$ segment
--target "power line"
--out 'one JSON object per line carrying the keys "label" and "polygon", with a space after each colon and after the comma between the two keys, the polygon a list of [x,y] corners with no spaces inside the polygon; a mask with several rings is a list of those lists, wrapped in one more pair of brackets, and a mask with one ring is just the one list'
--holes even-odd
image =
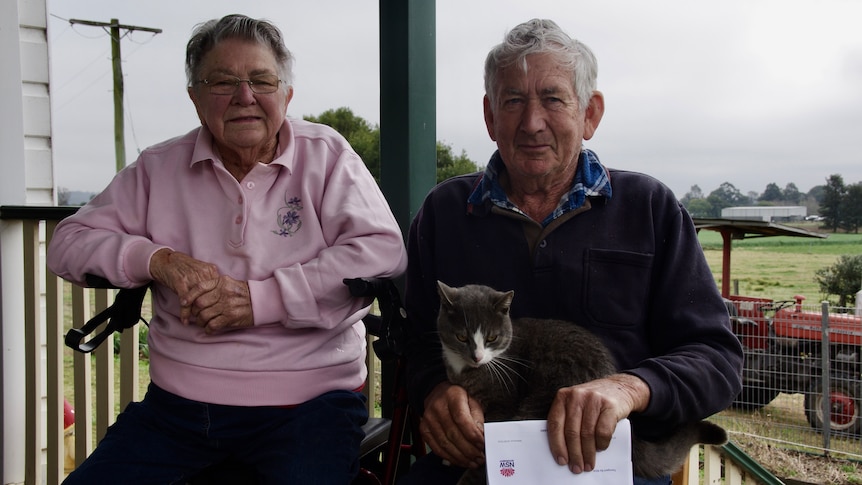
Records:
{"label": "power line", "polygon": [[76,19],[68,19],[71,25],[77,24],[108,29],[111,39],[114,88],[113,92],[114,106],[116,171],[119,172],[125,165],[124,118],[124,92],[120,48],[120,41],[122,37],[135,31],[144,31],[156,34],[161,33],[162,29],[120,24],[117,19],[111,19],[110,23]]}

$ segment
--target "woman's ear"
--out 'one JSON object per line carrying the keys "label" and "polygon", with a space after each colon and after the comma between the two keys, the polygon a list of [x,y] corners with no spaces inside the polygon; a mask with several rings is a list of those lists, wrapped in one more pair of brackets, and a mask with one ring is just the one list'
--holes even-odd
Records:
{"label": "woman's ear", "polygon": [[194,87],[191,86],[187,88],[187,92],[189,96],[195,107],[201,125],[206,126],[205,119],[201,110],[201,106],[200,101],[198,98],[197,93]]}

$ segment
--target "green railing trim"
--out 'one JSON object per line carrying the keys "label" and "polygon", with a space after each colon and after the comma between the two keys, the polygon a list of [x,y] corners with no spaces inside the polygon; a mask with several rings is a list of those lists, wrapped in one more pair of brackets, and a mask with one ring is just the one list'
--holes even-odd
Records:
{"label": "green railing trim", "polygon": [[776,477],[731,441],[721,447],[726,456],[732,460],[737,465],[761,483],[768,485],[785,485],[783,481]]}

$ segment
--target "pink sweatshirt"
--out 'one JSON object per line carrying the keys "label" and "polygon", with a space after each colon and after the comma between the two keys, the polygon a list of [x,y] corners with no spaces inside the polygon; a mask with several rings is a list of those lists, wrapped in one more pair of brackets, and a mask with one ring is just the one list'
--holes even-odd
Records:
{"label": "pink sweatshirt", "polygon": [[164,286],[154,284],[154,312],[149,331],[151,381],[168,391],[192,400],[231,405],[287,405],[301,403],[331,390],[360,388],[365,380],[365,329],[360,319],[368,313],[368,301],[352,298],[341,280],[346,277],[397,276],[406,268],[406,255],[400,230],[382,193],[361,160],[342,136],[327,126],[296,120],[286,120],[280,131],[277,156],[269,165],[259,164],[239,183],[225,168],[215,152],[211,132],[201,128],[144,150],[137,161],[120,172],[103,192],[76,213],[59,224],[48,249],[48,268],[63,278],[82,285],[86,272],[104,276],[119,287],[134,287],[150,283],[149,260],[158,249],[169,248],[217,265],[221,273],[249,283],[255,326],[218,335],[206,335],[200,327],[180,324],[178,296]]}

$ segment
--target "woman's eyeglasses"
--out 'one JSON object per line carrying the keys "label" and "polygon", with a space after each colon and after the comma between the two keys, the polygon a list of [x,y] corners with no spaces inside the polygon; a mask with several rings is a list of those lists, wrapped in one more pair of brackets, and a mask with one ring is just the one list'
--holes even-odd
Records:
{"label": "woman's eyeglasses", "polygon": [[241,83],[247,83],[252,92],[258,94],[268,94],[277,91],[279,85],[282,81],[275,75],[261,75],[247,79],[243,79],[233,76],[221,76],[210,79],[197,80],[197,84],[202,84],[206,86],[211,94],[220,95],[233,95],[239,88]]}

